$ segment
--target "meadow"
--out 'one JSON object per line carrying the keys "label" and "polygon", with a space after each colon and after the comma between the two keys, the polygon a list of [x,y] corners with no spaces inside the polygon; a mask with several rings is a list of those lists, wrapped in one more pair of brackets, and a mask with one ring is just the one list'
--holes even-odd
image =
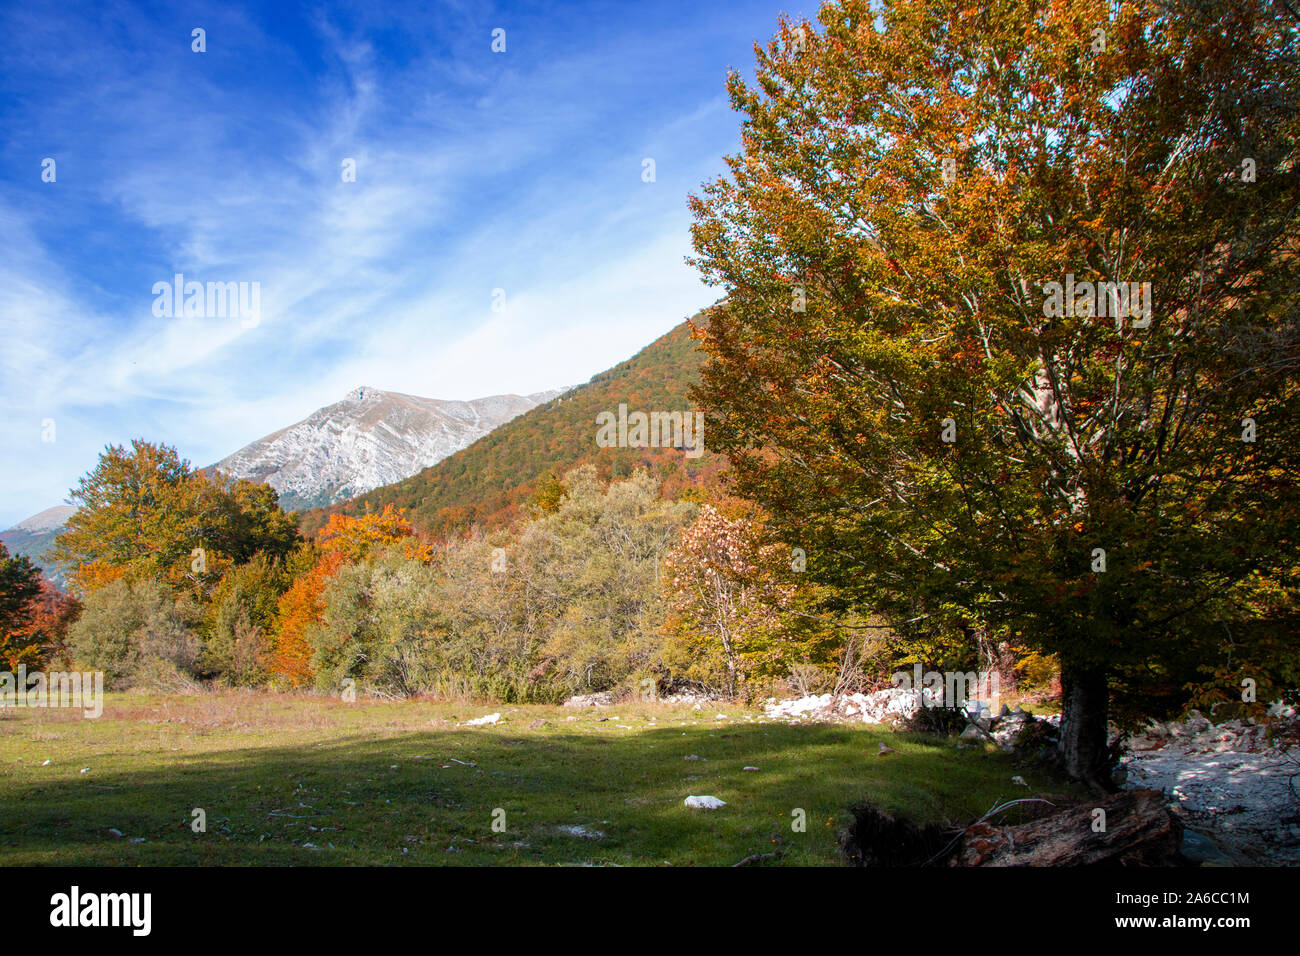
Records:
{"label": "meadow", "polygon": [[[850,821],[849,806],[863,798],[919,821],[969,822],[1000,802],[1031,794],[1011,778],[1023,774],[1035,790],[1060,785],[989,747],[861,725],[795,725],[765,721],[756,710],[713,702],[704,709],[650,702],[581,709],[539,705],[504,706],[424,701],[345,701],[317,696],[223,691],[188,695],[108,694],[98,720],[75,711],[10,708],[0,711],[0,865],[310,865],[731,865],[760,854],[758,865],[839,865],[838,834]],[[715,795],[727,804],[716,811],[686,808],[687,795]],[[466,726],[469,720],[500,712],[495,725]],[[195,810],[202,810],[207,831],[194,832]]]}

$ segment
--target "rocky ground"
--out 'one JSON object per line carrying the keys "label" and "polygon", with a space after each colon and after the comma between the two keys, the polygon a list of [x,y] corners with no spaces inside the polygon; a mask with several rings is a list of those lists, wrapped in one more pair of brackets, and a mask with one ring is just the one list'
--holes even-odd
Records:
{"label": "rocky ground", "polygon": [[[865,694],[858,693],[835,696],[828,693],[780,700],[771,697],[763,704],[764,717],[792,722],[848,720],[879,724],[890,724],[902,722],[915,715],[922,705],[915,691],[901,689],[887,689]],[[926,704],[933,706],[940,701],[930,690],[924,690]]]}
{"label": "rocky ground", "polygon": [[[1117,775],[1126,789],[1155,789],[1167,794],[1170,809],[1185,823],[1183,856],[1206,865],[1300,865],[1300,719],[1293,708],[1275,706],[1266,722],[1232,720],[1216,724],[1194,710],[1182,721],[1152,724],[1144,733],[1130,737]],[[846,721],[901,725],[921,708],[914,692],[894,689],[832,698],[829,694],[766,702],[765,717],[789,722]],[[1009,751],[1028,741],[1041,746],[1044,734],[1023,734],[1030,725],[1039,724],[1050,738],[1059,724],[1059,716],[1036,718],[1018,708],[992,716],[977,717],[961,735],[968,741],[990,741]]]}
{"label": "rocky ground", "polygon": [[1129,752],[1122,764],[1126,787],[1160,789],[1170,797],[1171,807],[1183,820],[1190,836],[1184,840],[1184,854],[1210,864],[1300,865],[1300,720],[1282,710],[1267,724],[1233,720],[1218,724],[1193,711],[1185,721],[1153,725],[1144,733],[1129,739]]}

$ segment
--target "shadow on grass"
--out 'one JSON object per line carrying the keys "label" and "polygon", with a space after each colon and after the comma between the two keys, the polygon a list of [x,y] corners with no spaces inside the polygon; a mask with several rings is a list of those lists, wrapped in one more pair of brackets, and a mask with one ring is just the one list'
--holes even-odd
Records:
{"label": "shadow on grass", "polygon": [[[837,835],[850,819],[848,808],[860,798],[922,822],[967,822],[1002,800],[1030,794],[1010,781],[1019,772],[1003,754],[956,750],[952,742],[845,727],[745,724],[728,727],[665,727],[635,731],[570,732],[499,727],[337,737],[285,746],[255,746],[176,753],[125,746],[96,758],[91,773],[81,774],[70,764],[24,769],[22,778],[0,792],[0,863],[7,865],[485,865],[516,864],[729,865],[753,854],[778,853],[773,862],[797,865],[839,864]],[[727,805],[714,811],[688,809],[682,801],[691,794],[719,796]],[[190,829],[196,807],[206,813],[206,833]],[[887,741],[896,752],[879,755],[879,742]]]}

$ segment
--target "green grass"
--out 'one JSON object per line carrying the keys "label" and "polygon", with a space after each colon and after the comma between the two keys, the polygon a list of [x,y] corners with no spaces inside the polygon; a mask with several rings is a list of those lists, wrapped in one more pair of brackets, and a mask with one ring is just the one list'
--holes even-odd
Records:
{"label": "green grass", "polygon": [[[190,696],[107,695],[103,716],[86,720],[78,711],[10,709],[0,711],[0,865],[478,865],[511,864],[730,865],[752,854],[778,851],[781,865],[839,864],[836,838],[853,802],[865,798],[921,821],[969,821],[1002,800],[1031,795],[1010,778],[1021,773],[1035,786],[1053,784],[998,753],[944,739],[891,734],[878,727],[762,723],[754,712],[725,704],[701,711],[658,704],[623,705],[601,710],[421,702],[378,703],[266,694],[215,693]],[[682,802],[690,794],[715,795],[728,803],[717,811],[687,809]],[[498,726],[466,727],[457,724],[498,710],[504,718]],[[206,810],[207,833],[191,832],[191,809]],[[806,832],[792,831],[792,810],[806,811]],[[505,833],[493,832],[493,810],[505,810]],[[573,825],[604,835],[591,838],[564,832]],[[878,755],[881,740],[897,752]]]}

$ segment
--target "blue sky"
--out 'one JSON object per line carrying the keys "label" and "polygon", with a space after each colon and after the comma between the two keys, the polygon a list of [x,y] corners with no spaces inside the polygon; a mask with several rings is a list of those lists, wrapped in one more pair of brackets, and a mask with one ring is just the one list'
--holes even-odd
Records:
{"label": "blue sky", "polygon": [[[739,119],[725,100],[726,69],[752,73],[752,44],[774,34],[779,12],[810,16],[816,4],[661,2],[506,4],[425,2],[408,4],[4,3],[0,14],[0,529],[60,501],[105,445],[141,437],[174,445],[196,465],[206,465],[362,385],[440,398],[466,398],[575,384],[624,359],[717,296],[690,270],[687,194],[723,171],[722,156],[738,148]],[[260,283],[260,318],[155,316],[153,287],[180,272],[188,281]],[[194,28],[205,30],[206,53],[192,51]],[[343,160],[356,160],[356,182],[343,182]],[[55,182],[41,181],[44,159],[54,159]],[[490,48],[497,28],[505,31],[505,53]],[[655,182],[641,178],[645,158],[655,161]],[[504,312],[492,310],[494,289],[504,289]]]}

